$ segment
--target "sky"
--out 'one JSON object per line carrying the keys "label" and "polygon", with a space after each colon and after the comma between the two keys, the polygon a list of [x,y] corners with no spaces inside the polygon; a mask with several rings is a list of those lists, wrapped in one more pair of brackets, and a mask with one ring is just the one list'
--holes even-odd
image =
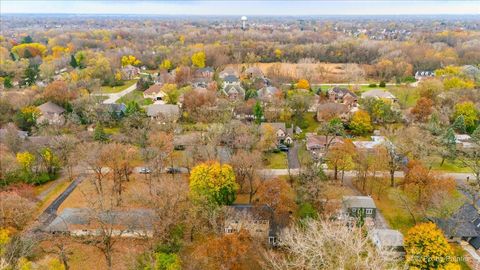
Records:
{"label": "sky", "polygon": [[74,0],[68,1],[61,0],[53,1],[0,0],[0,14],[15,13],[56,13],[79,14],[147,14],[170,15],[288,15],[296,16],[307,15],[398,15],[409,14],[413,15],[422,14],[480,14],[480,0],[464,1],[379,1],[343,1],[339,0],[333,1],[312,0],[306,1],[285,0],[281,1],[272,0],[256,1],[228,1],[224,0],[208,1],[193,0],[177,1],[146,1],[142,0],[132,1],[121,0],[111,1],[94,1],[90,0],[78,1]]}

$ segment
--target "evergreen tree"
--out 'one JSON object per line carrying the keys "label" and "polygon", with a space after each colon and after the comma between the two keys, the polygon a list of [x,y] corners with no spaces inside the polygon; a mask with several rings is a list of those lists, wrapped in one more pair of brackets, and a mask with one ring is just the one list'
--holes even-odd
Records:
{"label": "evergreen tree", "polygon": [[94,131],[94,139],[95,141],[106,142],[108,140],[108,136],[105,132],[103,126],[101,124],[97,124]]}
{"label": "evergreen tree", "polygon": [[260,124],[262,120],[263,116],[263,109],[259,101],[257,101],[254,106],[253,109],[253,113],[255,118],[255,122],[258,124]]}
{"label": "evergreen tree", "polygon": [[70,65],[74,68],[77,68],[78,66],[78,64],[76,58],[75,59],[74,55],[71,55]]}
{"label": "evergreen tree", "polygon": [[475,129],[471,135],[472,141],[478,144],[480,144],[480,125],[478,125],[476,129]]}
{"label": "evergreen tree", "polygon": [[5,76],[4,83],[4,87],[7,88],[12,88],[13,86],[11,78],[8,75],[6,78]]}
{"label": "evergreen tree", "polygon": [[456,131],[463,134],[466,133],[466,128],[465,119],[463,115],[459,115],[455,120],[453,124],[452,123],[452,128]]}
{"label": "evergreen tree", "polygon": [[22,38],[21,42],[22,44],[33,43],[33,38],[32,40],[31,36],[28,35],[28,36]]}
{"label": "evergreen tree", "polygon": [[440,135],[442,131],[442,127],[441,127],[438,115],[435,113],[433,114],[432,114],[427,126],[427,128],[431,133],[431,134],[436,136]]}
{"label": "evergreen tree", "polygon": [[456,154],[456,142],[454,130],[452,128],[448,128],[444,134],[441,139],[442,150],[441,153],[442,159],[441,166],[443,166],[445,159],[449,159],[453,160],[455,158]]}
{"label": "evergreen tree", "polygon": [[24,75],[22,79],[22,85],[29,86],[33,85],[36,81],[38,77],[39,72],[39,68],[38,65],[37,65],[33,64],[35,65],[30,65],[25,71]]}

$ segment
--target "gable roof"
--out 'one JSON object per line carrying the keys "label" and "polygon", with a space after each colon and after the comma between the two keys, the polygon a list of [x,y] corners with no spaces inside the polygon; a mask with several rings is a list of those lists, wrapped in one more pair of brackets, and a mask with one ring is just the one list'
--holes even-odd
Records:
{"label": "gable roof", "polygon": [[369,97],[387,99],[396,99],[396,97],[392,94],[390,92],[379,89],[374,89],[363,93],[361,95],[362,98],[367,98]]}
{"label": "gable roof", "polygon": [[239,94],[243,96],[245,95],[245,91],[241,86],[237,85],[228,85],[224,87],[223,91],[228,95],[234,93],[235,93]]}
{"label": "gable roof", "polygon": [[179,117],[180,113],[179,107],[177,105],[169,104],[152,104],[147,107],[147,116],[153,117],[157,116],[161,114],[165,116],[172,117]]}
{"label": "gable roof", "polygon": [[372,239],[375,245],[379,247],[386,247],[384,248],[393,247],[402,247],[403,245],[404,238],[401,232],[397,231],[398,230],[384,229],[374,229],[370,231],[369,235]]}
{"label": "gable roof", "polygon": [[343,199],[343,204],[348,208],[376,208],[376,206],[373,199],[369,196],[344,196]]}
{"label": "gable roof", "polygon": [[443,232],[449,237],[480,237],[480,227],[475,226],[476,222],[479,223],[480,215],[479,211],[471,204],[466,203],[458,209],[455,213],[448,218],[431,218]]}
{"label": "gable roof", "polygon": [[267,86],[258,90],[257,93],[258,97],[262,98],[263,97],[270,95],[275,95],[281,91],[276,87],[272,86]]}
{"label": "gable roof", "polygon": [[267,122],[263,122],[260,124],[260,128],[262,132],[263,132],[266,126],[268,125],[273,127],[275,131],[275,132],[280,129],[284,131],[284,132],[288,132],[287,131],[285,123],[281,122],[270,122],[272,123]]}
{"label": "gable roof", "polygon": [[225,76],[223,80],[226,82],[231,83],[240,81],[239,80],[239,78],[235,75],[230,74],[230,75]]}
{"label": "gable roof", "polygon": [[160,93],[163,90],[161,90],[163,86],[163,84],[155,84],[151,85],[148,89],[144,91],[144,94],[148,94],[147,95]]}
{"label": "gable roof", "polygon": [[53,113],[60,114],[66,111],[65,110],[65,109],[54,103],[50,101],[47,102],[37,107],[42,113]]}
{"label": "gable roof", "polygon": [[357,95],[351,91],[345,88],[339,87],[333,87],[328,90],[328,93],[333,92],[337,97],[342,98],[346,95],[348,94],[355,98],[357,98]]}

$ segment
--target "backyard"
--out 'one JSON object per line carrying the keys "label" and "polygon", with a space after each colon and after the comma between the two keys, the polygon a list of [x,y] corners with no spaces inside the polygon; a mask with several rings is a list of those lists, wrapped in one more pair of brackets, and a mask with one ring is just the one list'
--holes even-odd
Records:
{"label": "backyard", "polygon": [[101,93],[109,94],[116,93],[120,92],[126,89],[131,86],[137,82],[137,80],[126,80],[128,81],[123,81],[124,83],[123,85],[115,86],[114,87],[108,86],[102,86],[101,89]]}

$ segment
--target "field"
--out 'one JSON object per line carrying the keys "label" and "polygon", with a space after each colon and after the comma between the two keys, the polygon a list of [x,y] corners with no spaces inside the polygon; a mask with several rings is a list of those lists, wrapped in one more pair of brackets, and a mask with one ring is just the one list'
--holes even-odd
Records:
{"label": "field", "polygon": [[[259,68],[264,74],[268,74],[273,69],[272,66],[276,66],[279,67],[278,73],[285,77],[288,77],[294,80],[297,80],[301,78],[309,77],[311,83],[330,82],[342,82],[345,72],[343,68],[344,64],[338,63],[278,63],[255,63],[251,65]],[[242,71],[243,67],[248,68],[247,64],[232,64],[228,67],[232,67],[240,72]],[[323,72],[318,72],[321,70]]]}

